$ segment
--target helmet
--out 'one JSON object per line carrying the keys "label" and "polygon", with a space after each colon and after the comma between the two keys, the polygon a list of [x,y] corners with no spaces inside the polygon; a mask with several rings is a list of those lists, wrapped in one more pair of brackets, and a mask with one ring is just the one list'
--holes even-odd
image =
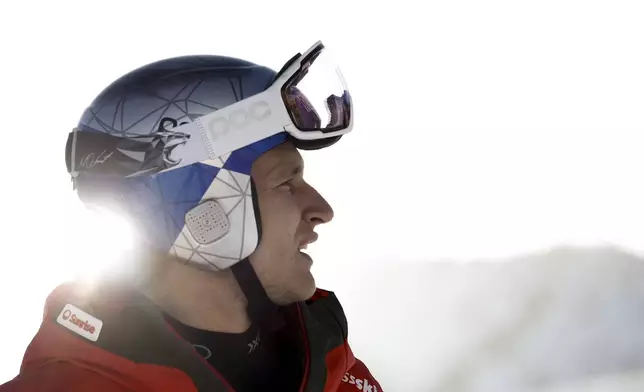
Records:
{"label": "helmet", "polygon": [[[250,172],[253,162],[265,152],[289,139],[300,149],[317,149],[331,145],[351,130],[353,123],[351,98],[338,67],[325,68],[321,55],[326,50],[320,41],[306,52],[295,55],[279,72],[241,59],[213,55],[176,57],[148,64],[121,77],[101,92],[83,113],[78,124],[68,136],[66,151],[67,168],[79,197],[85,204],[106,206],[124,213],[136,226],[143,239],[156,250],[211,270],[221,270],[235,266],[253,276],[252,282],[257,283],[247,259],[258,245],[261,235],[257,198]],[[318,73],[325,78],[323,83],[314,83]],[[329,74],[338,88],[332,91]],[[238,280],[247,280],[240,272]]]}

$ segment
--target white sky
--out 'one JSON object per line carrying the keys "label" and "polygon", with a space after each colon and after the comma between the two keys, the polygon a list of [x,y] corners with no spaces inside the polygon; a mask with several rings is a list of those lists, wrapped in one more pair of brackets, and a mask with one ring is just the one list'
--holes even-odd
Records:
{"label": "white sky", "polygon": [[[644,158],[643,149],[644,114],[644,8],[639,1],[465,1],[364,3],[330,0],[313,5],[300,1],[182,1],[173,5],[156,2],[32,2],[3,4],[1,79],[4,135],[1,202],[4,254],[0,268],[0,308],[4,309],[0,361],[0,383],[16,374],[23,351],[39,325],[44,296],[78,267],[91,265],[93,260],[74,258],[80,240],[101,231],[80,215],[63,162],[66,136],[95,95],[117,77],[141,65],[161,58],[198,53],[228,54],[278,68],[296,52],[305,50],[319,38],[334,51],[354,97],[357,117],[355,132],[329,150],[306,154],[309,180],[334,204],[336,221],[320,231],[321,240],[314,248],[316,269],[324,286],[339,291],[349,281],[339,273],[347,265],[368,267],[371,263],[424,262],[445,258],[462,260],[510,255],[564,242],[580,244],[611,243],[644,253]],[[364,361],[387,364],[386,352],[373,351]],[[377,346],[378,342],[369,342],[354,330],[357,347]],[[354,308],[348,318],[363,320],[371,315]]]}

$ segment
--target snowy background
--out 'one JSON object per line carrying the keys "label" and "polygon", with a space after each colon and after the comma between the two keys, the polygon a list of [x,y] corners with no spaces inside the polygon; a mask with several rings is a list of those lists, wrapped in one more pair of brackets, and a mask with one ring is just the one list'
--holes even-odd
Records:
{"label": "snowy background", "polygon": [[117,228],[88,220],[75,200],[62,158],[66,137],[85,107],[109,82],[137,67],[160,58],[197,53],[215,53],[236,56],[276,68],[320,38],[337,57],[356,103],[356,131],[332,148],[306,155],[307,177],[335,207],[335,222],[319,230],[321,240],[311,247],[319,286],[336,291],[346,307],[354,350],[369,366],[388,391],[467,392],[474,391],[579,392],[644,390],[643,354],[644,274],[640,258],[644,258],[644,49],[644,3],[639,0],[488,0],[362,2],[339,0],[305,2],[292,0],[204,1],[37,1],[0,4],[2,52],[0,79],[3,137],[0,202],[2,258],[0,264],[0,383],[16,375],[25,349],[39,325],[47,292],[76,273],[108,268],[119,252],[97,251],[95,240],[109,236],[125,245],[128,236]]}
{"label": "snowy background", "polygon": [[[388,390],[405,391],[486,392],[526,391],[531,392],[643,391],[644,385],[644,260],[614,248],[557,248],[510,259],[463,263],[443,262],[421,264],[399,263],[371,270],[367,279],[342,281],[338,294],[350,316],[366,312],[370,317],[350,317],[350,324],[357,342],[356,354],[375,359],[369,364]],[[343,276],[367,276],[364,272],[348,269]]]}

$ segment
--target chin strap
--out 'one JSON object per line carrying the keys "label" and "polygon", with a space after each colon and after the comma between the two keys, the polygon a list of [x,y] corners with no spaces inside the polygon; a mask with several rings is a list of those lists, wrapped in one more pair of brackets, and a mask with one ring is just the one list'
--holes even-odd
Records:
{"label": "chin strap", "polygon": [[248,302],[247,311],[250,319],[253,324],[272,330],[278,329],[282,326],[284,321],[279,312],[279,306],[272,301],[268,296],[248,258],[245,258],[232,266],[231,269]]}

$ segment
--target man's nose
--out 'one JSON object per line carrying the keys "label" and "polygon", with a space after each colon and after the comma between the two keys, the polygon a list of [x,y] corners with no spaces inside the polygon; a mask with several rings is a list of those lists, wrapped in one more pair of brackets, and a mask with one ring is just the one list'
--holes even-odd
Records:
{"label": "man's nose", "polygon": [[307,207],[304,212],[304,218],[315,226],[321,224],[330,222],[334,216],[334,212],[330,204],[322,196],[317,190],[310,186],[307,195]]}

